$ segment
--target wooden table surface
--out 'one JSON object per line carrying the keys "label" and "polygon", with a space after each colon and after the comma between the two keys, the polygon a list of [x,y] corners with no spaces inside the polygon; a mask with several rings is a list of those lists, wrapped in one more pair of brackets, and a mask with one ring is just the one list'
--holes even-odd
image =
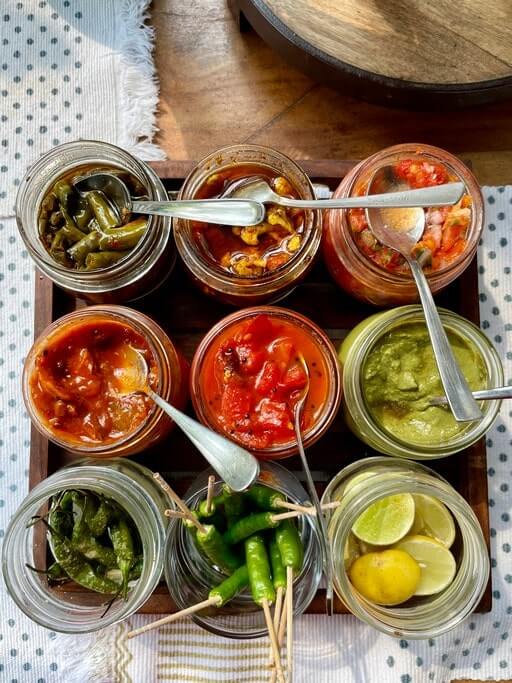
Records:
{"label": "wooden table surface", "polygon": [[512,102],[455,112],[409,112],[367,104],[316,84],[284,62],[253,32],[240,34],[225,0],[153,0],[152,19],[156,32],[156,61],[161,91],[157,140],[171,159],[198,159],[214,149],[228,144],[246,142],[273,146],[298,159],[329,158],[352,159],[363,158],[384,147],[401,142],[422,142],[441,146],[470,160],[481,184],[512,184]]}

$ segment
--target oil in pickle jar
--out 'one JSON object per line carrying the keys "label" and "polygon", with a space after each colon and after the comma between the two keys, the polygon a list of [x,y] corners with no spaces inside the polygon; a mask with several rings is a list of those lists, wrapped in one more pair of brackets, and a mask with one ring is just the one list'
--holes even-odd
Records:
{"label": "oil in pickle jar", "polygon": [[[457,278],[470,264],[475,254],[484,224],[484,211],[482,195],[476,178],[462,161],[445,150],[428,145],[408,143],[385,148],[356,165],[343,179],[333,194],[334,198],[351,197],[366,194],[370,180],[379,169],[386,167],[393,169],[394,181],[406,190],[460,181],[465,184],[465,193],[457,205],[450,207],[432,207],[425,210],[426,227],[418,246],[425,254],[424,269],[433,294],[438,293]],[[417,289],[407,264],[399,253],[384,246],[372,235],[364,208],[345,210],[326,210],[324,219],[323,257],[328,269],[335,282],[348,293],[364,302],[380,306],[393,306],[415,303],[418,299]],[[386,186],[379,191],[389,191]]]}
{"label": "oil in pickle jar", "polygon": [[[465,499],[439,474],[419,463],[386,457],[373,457],[359,460],[341,470],[328,485],[322,498],[322,503],[338,502],[339,506],[327,513],[328,533],[332,549],[335,591],[350,612],[367,624],[388,635],[401,638],[418,639],[434,638],[456,627],[475,610],[486,589],[490,571],[488,550],[477,517]],[[377,602],[365,596],[361,584],[357,590],[352,581],[354,565],[364,556],[376,555],[382,564],[384,552],[390,553],[394,548],[409,549],[419,564],[421,581],[417,589],[408,600],[394,604],[390,599]],[[412,526],[404,537],[392,546],[372,546],[360,541],[360,537],[368,538],[372,526],[361,527],[361,517],[368,509],[382,501],[398,500],[405,497],[413,500]],[[432,538],[432,529],[424,531],[425,521],[421,517],[426,504],[438,514],[441,507],[445,521],[450,523],[443,539]],[[395,566],[393,580],[387,588],[394,591],[401,590],[406,579],[398,580]],[[421,552],[425,547],[434,552],[431,557]],[[390,527],[393,533],[400,534],[395,527]],[[432,575],[438,583],[437,588],[432,582]],[[419,554],[410,548],[421,548]],[[450,562],[441,566],[448,556]]]}
{"label": "oil in pickle jar", "polygon": [[[83,459],[59,470],[34,487],[15,512],[6,530],[2,551],[2,572],[8,592],[17,605],[30,619],[49,629],[65,633],[83,633],[96,631],[126,619],[142,607],[159,583],[162,574],[167,520],[163,511],[170,505],[167,497],[154,480],[150,470],[128,459],[113,459],[106,461]],[[46,571],[54,560],[51,549],[52,533],[36,515],[46,520],[50,498],[62,496],[66,491],[79,491],[91,497],[112,501],[127,517],[137,532],[142,560],[138,578],[130,582],[126,598],[100,592],[68,580],[50,580]],[[95,575],[101,577],[99,567],[92,559],[87,561]],[[97,587],[88,574],[86,585]],[[101,537],[98,543],[105,544]]]}
{"label": "oil in pickle jar", "polygon": [[[120,236],[125,228],[107,229],[109,235],[102,235],[98,224],[91,230],[80,222],[81,218],[60,210],[46,216],[45,205],[58,181],[66,181],[69,185],[73,180],[96,171],[103,171],[119,175],[124,181],[133,185],[135,195],[154,201],[166,201],[168,196],[163,184],[151,167],[119,147],[101,141],[86,140],[68,143],[52,148],[32,165],[21,182],[16,201],[16,217],[19,231],[29,253],[39,270],[57,285],[71,294],[94,303],[118,303],[138,299],[157,289],[167,278],[175,266],[176,254],[170,217],[146,216],[139,218],[137,224],[133,223],[131,235]],[[89,268],[84,250],[91,249],[85,242],[95,238],[100,245],[94,261]],[[50,227],[51,245],[45,244],[45,225]],[[87,221],[88,201],[79,200],[85,205],[81,212]],[[66,241],[76,233],[79,239],[72,246]],[[134,245],[132,235],[140,235]],[[73,190],[75,203],[79,195]],[[56,229],[62,224],[64,230]],[[128,243],[124,247],[121,239]],[[68,255],[73,254],[74,261]]]}
{"label": "oil in pickle jar", "polygon": [[[291,209],[267,205],[265,221],[261,225],[244,228],[195,223],[177,218],[174,223],[177,249],[192,279],[201,290],[223,302],[239,307],[275,302],[287,295],[306,275],[312,266],[320,246],[322,226],[320,211]],[[180,199],[203,199],[219,197],[236,182],[263,177],[278,194],[300,199],[315,199],[314,189],[306,173],[291,159],[282,153],[269,147],[241,144],[218,149],[202,159],[186,178],[179,195]]]}
{"label": "oil in pickle jar", "polygon": [[45,329],[30,349],[25,361],[22,381],[24,401],[33,424],[46,438],[69,452],[98,458],[131,455],[143,451],[164,439],[174,425],[171,419],[143,392],[123,392],[122,379],[133,361],[132,348],[144,354],[148,369],[148,382],[153,390],[178,409],[184,409],[188,399],[188,363],[160,326],[147,316],[131,308],[113,305],[99,305],[79,309],[55,321]]}

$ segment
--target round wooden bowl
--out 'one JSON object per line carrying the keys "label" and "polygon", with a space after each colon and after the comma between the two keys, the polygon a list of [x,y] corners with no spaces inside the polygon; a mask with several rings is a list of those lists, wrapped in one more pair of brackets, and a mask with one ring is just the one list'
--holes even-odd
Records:
{"label": "round wooden bowl", "polygon": [[231,0],[261,37],[293,64],[313,78],[350,94],[370,101],[415,109],[457,108],[504,100],[512,97],[512,0],[465,0],[461,3],[450,0],[436,0],[427,3],[422,0]]}

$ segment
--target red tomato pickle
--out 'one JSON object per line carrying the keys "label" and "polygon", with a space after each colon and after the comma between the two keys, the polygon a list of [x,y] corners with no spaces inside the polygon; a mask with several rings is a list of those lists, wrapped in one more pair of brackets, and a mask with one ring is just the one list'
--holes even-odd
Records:
{"label": "red tomato pickle", "polygon": [[[406,144],[385,149],[359,164],[345,177],[333,196],[338,197],[366,195],[370,180],[379,168],[388,166],[396,184],[405,188],[415,189],[463,181],[467,190],[456,205],[425,208],[425,229],[415,248],[416,255],[423,267],[433,293],[440,291],[462,273],[474,256],[483,227],[483,203],[481,193],[475,178],[464,164],[446,151],[431,146]],[[379,242],[372,232],[365,209],[350,209],[343,212],[326,211],[323,251],[326,264],[336,282],[349,293],[366,302],[384,306],[417,302],[418,294],[407,263],[399,253]],[[376,187],[375,192],[385,192],[388,187]]]}
{"label": "red tomato pickle", "polygon": [[330,343],[323,333],[312,323],[294,312],[283,309],[249,309],[232,315],[217,325],[201,344],[194,360],[192,374],[193,400],[200,419],[261,457],[284,457],[296,452],[296,440],[294,430],[294,408],[305,390],[308,379],[301,358],[306,362],[310,375],[310,385],[302,416],[301,427],[306,441],[316,440],[318,428],[323,431],[334,417],[339,401],[339,367],[332,357]]}
{"label": "red tomato pickle", "polygon": [[[125,453],[116,451],[116,447],[125,444],[131,453],[154,441],[167,431],[170,423],[165,416],[163,422],[158,415],[159,411],[149,397],[140,392],[128,394],[124,391],[131,348],[139,351],[147,362],[149,387],[173,397],[173,404],[183,408],[186,398],[187,364],[175,350],[165,349],[166,358],[162,361],[160,342],[172,344],[167,338],[153,339],[150,327],[146,330],[137,323],[150,319],[133,310],[136,321],[121,315],[108,315],[93,309],[102,308],[118,311],[132,311],[119,307],[92,307],[74,313],[62,320],[62,324],[54,323],[52,331],[37,342],[30,353],[24,379],[27,406],[38,427],[52,439],[78,451],[114,449],[116,455]],[[135,447],[130,447],[130,438],[144,431],[146,436]],[[172,389],[166,360],[176,367],[170,370],[176,382]],[[163,331],[150,321],[152,327],[163,336]],[[161,423],[157,430],[154,424],[155,420]]]}

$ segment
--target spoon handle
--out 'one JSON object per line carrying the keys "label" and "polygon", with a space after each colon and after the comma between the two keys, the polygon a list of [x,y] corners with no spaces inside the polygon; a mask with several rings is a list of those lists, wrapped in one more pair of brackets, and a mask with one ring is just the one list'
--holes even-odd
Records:
{"label": "spoon handle", "polygon": [[[472,395],[475,400],[498,400],[512,398],[512,386],[508,386],[498,387],[496,388],[476,391],[472,392]],[[432,405],[446,405],[448,402],[446,396],[439,396],[430,398],[429,403]]]}
{"label": "spoon handle", "polygon": [[322,550],[324,570],[326,578],[326,599],[327,615],[332,616],[334,612],[333,591],[333,573],[332,558],[324,515],[304,450],[301,431],[300,420],[302,410],[297,403],[294,418],[294,428],[301,461],[306,480],[309,495],[316,511],[316,516],[320,529],[320,542]]}
{"label": "spoon handle", "polygon": [[345,208],[379,208],[424,207],[454,205],[459,201],[465,190],[465,186],[461,181],[437,186],[410,190],[406,190],[373,195],[368,195],[353,197],[333,199],[305,200],[297,200],[284,197],[280,197],[279,204],[295,208],[322,208],[326,209]]}
{"label": "spoon handle", "polygon": [[254,200],[244,199],[211,199],[205,200],[143,201],[133,201],[130,206],[133,213],[167,216],[212,223],[236,226],[248,226],[255,225],[263,221],[266,212],[262,203]]}
{"label": "spoon handle", "polygon": [[175,408],[150,389],[146,387],[145,392],[182,430],[201,453],[216,472],[233,491],[242,491],[253,484],[259,474],[259,464],[255,457],[244,449],[196,421]]}
{"label": "spoon handle", "polygon": [[407,260],[412,272],[421,300],[428,330],[441,380],[448,403],[456,421],[461,422],[480,420],[484,417],[462,373],[453,353],[425,275],[422,268],[416,259],[409,257]]}

